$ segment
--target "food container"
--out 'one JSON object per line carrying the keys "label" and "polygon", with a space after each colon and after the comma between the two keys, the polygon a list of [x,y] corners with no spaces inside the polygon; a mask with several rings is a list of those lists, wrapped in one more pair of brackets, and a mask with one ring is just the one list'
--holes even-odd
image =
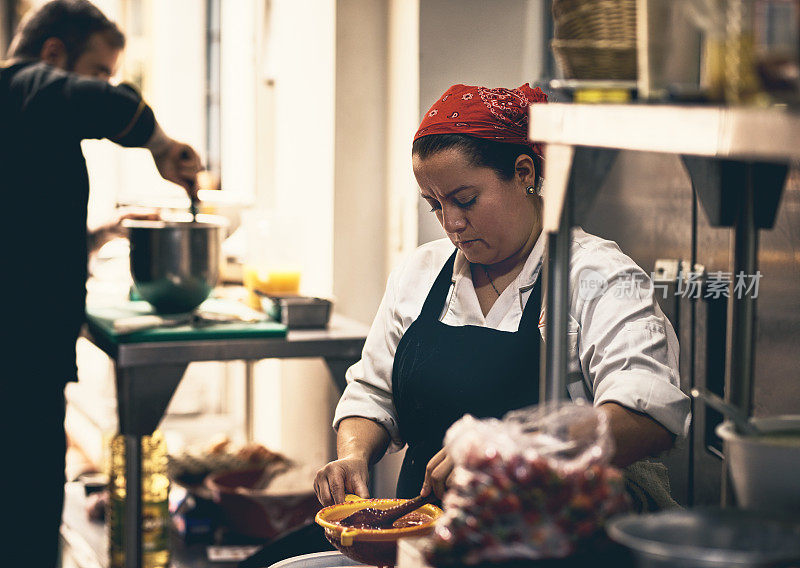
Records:
{"label": "food container", "polygon": [[607,529],[609,537],[632,550],[638,568],[719,568],[770,566],[774,568],[794,566],[800,557],[800,523],[780,517],[735,509],[711,508],[662,512],[642,515],[626,515],[612,520]]}
{"label": "food container", "polygon": [[315,521],[324,529],[326,538],[345,555],[356,561],[371,565],[384,566],[392,566],[396,565],[397,543],[399,538],[424,536],[432,532],[436,521],[442,514],[442,510],[430,503],[418,509],[431,517],[431,521],[411,527],[387,529],[361,529],[346,527],[336,524],[336,522],[365,507],[371,507],[379,509],[385,509],[404,503],[406,499],[362,499],[349,495],[346,502],[327,507],[318,512]]}
{"label": "food container", "polygon": [[130,270],[137,292],[154,307],[157,312],[165,314],[190,312],[206,299],[217,283],[219,275],[221,240],[225,222],[223,218],[199,214],[195,222],[189,215],[166,220],[124,220],[123,225],[128,231],[130,243]]}
{"label": "food container", "polygon": [[753,424],[766,435],[748,436],[737,433],[731,422],[725,422],[717,427],[717,433],[723,440],[727,466],[738,503],[742,508],[790,512],[800,515],[800,415],[787,415],[768,418],[754,419]]}
{"label": "food container", "polygon": [[264,296],[261,301],[263,310],[276,321],[282,323],[291,329],[310,328],[326,328],[330,318],[331,308],[331,301],[321,298],[302,296]]}

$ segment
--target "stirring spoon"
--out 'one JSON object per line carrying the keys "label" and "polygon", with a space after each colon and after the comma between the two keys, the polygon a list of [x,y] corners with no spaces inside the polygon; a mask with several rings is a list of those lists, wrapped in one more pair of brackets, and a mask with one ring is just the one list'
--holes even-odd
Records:
{"label": "stirring spoon", "polygon": [[[197,196],[195,186],[197,181],[192,181],[192,185],[190,195],[190,205],[189,210],[192,216],[192,223],[197,222],[197,217],[199,206],[199,200]],[[189,160],[191,156],[190,152],[185,149],[181,151],[180,158],[182,160]]]}
{"label": "stirring spoon", "polygon": [[340,525],[358,528],[384,528],[391,527],[394,522],[400,518],[428,503],[435,498],[435,494],[432,492],[425,496],[420,495],[401,504],[387,509],[378,509],[371,507],[361,509],[338,521]]}

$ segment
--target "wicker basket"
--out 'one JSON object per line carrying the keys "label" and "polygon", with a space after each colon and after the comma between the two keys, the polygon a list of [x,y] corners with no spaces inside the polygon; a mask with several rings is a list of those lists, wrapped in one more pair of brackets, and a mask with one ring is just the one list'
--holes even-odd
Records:
{"label": "wicker basket", "polygon": [[555,57],[566,79],[636,80],[636,0],[553,0],[552,9],[554,20],[554,39],[552,43]]}
{"label": "wicker basket", "polygon": [[565,78],[569,79],[592,80],[636,80],[637,72],[636,46],[623,42],[584,40],[564,40],[554,39],[551,43],[556,61],[561,68]]}
{"label": "wicker basket", "polygon": [[585,39],[636,42],[636,19],[635,2],[631,0],[597,0],[593,2],[570,0],[561,0],[572,3],[572,8],[562,12],[556,16],[554,2],[554,37],[560,39]]}

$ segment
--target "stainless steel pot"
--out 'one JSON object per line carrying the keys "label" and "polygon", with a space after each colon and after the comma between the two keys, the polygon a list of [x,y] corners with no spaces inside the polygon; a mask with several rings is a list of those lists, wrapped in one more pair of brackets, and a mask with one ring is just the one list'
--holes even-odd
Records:
{"label": "stainless steel pot", "polygon": [[197,221],[185,220],[125,220],[122,225],[128,229],[130,244],[130,269],[137,291],[146,300],[160,313],[171,314],[191,311],[206,299],[218,281],[224,219],[205,215],[197,215]]}

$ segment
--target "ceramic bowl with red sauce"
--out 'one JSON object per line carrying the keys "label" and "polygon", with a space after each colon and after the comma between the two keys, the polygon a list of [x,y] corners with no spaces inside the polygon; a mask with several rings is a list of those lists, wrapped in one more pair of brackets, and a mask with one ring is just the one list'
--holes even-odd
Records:
{"label": "ceramic bowl with red sauce", "polygon": [[425,505],[395,522],[390,529],[355,528],[343,526],[337,522],[365,507],[372,507],[378,509],[385,509],[404,503],[406,499],[364,499],[354,496],[348,496],[346,502],[324,508],[317,513],[315,520],[324,530],[326,538],[345,555],[354,560],[376,566],[396,566],[397,542],[399,538],[424,536],[432,532],[436,521],[443,513],[441,509],[431,504]]}

